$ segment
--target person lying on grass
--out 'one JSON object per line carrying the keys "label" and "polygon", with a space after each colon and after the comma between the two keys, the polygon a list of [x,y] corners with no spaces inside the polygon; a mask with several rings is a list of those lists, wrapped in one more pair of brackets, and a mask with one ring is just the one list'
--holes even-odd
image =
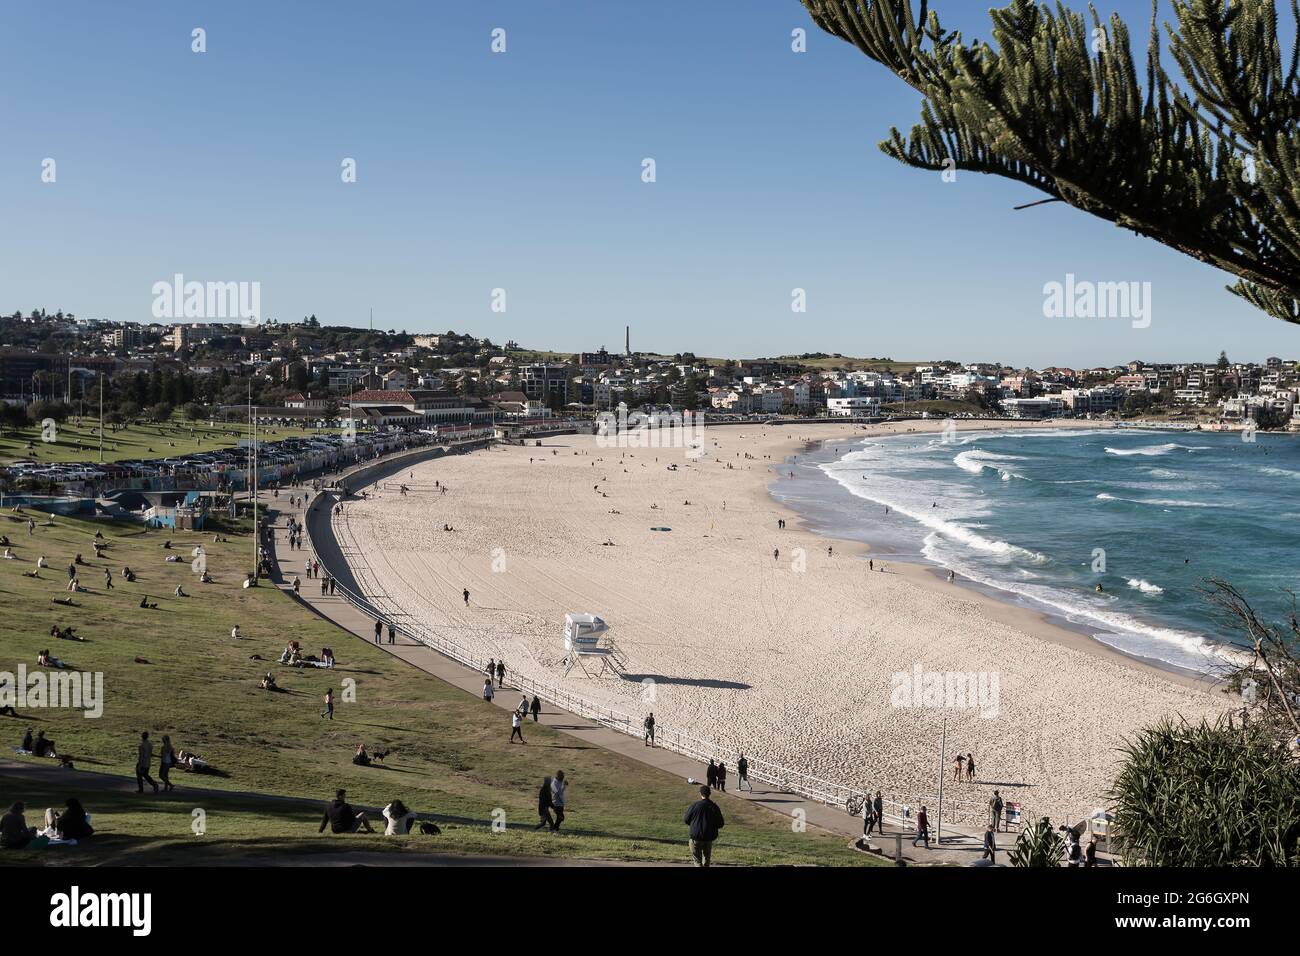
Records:
{"label": "person lying on grass", "polygon": [[38,655],[38,665],[44,667],[50,667],[58,669],[71,669],[67,663],[56,657],[50,654],[49,649],[42,649]]}

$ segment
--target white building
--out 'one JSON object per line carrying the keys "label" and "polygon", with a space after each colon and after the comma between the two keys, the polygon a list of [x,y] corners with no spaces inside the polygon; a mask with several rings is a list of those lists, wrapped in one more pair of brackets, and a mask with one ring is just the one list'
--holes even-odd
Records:
{"label": "white building", "polygon": [[1043,418],[1058,417],[1064,412],[1064,404],[1060,398],[1044,396],[1036,398],[1005,399],[1002,403],[1004,409],[1009,416],[1016,418]]}
{"label": "white building", "polygon": [[839,417],[876,416],[880,411],[880,399],[875,397],[849,397],[845,398],[827,398],[827,411],[830,416]]}

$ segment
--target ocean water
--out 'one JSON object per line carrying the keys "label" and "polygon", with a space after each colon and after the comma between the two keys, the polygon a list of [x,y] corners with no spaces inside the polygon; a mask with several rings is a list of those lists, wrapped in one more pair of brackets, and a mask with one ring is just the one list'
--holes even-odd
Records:
{"label": "ocean water", "polygon": [[1283,621],[1292,607],[1287,588],[1300,589],[1300,441],[1295,436],[1258,434],[1253,444],[1236,435],[1142,430],[1045,429],[1026,432],[960,433],[948,441],[933,432],[835,443],[799,457],[780,471],[771,493],[797,510],[820,532],[869,541],[881,552],[906,560],[920,559],[956,572],[964,581],[1053,616],[1123,652],[1176,668],[1201,672],[1236,655],[1231,651],[1242,643],[1197,590],[1208,576],[1232,582],[1268,620]]}

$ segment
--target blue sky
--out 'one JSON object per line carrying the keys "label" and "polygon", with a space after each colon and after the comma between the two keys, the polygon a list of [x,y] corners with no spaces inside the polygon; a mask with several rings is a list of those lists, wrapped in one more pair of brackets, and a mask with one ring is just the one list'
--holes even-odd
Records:
{"label": "blue sky", "polygon": [[[1299,356],[1300,329],[1263,316],[1223,291],[1223,274],[1058,204],[1017,213],[1011,207],[1040,197],[1022,186],[969,174],[951,183],[889,161],[875,146],[893,124],[907,130],[919,114],[916,94],[849,46],[816,30],[797,0],[504,0],[500,2],[22,2],[0,6],[0,222],[0,311],[62,308],[82,316],[148,321],[154,283],[180,272],[193,281],[260,281],[264,314],[287,321],[313,312],[326,324],[364,325],[373,306],[377,327],[424,331],[453,329],[562,350],[620,347],[625,323],[637,348],[730,357],[804,352],[1078,366],[1128,361]],[[1152,282],[1153,318],[1145,330],[1120,320],[1044,319],[1042,286],[1069,273],[1088,280]],[[987,36],[985,4],[946,0],[945,25]],[[1147,0],[1113,0],[1099,9],[1124,14],[1141,34]],[[808,28],[808,53],[791,53],[790,31]],[[490,31],[506,29],[507,53],[490,52]],[[356,159],[358,182],[341,183],[340,162]],[[194,27],[207,30],[207,53],[190,52]],[[507,312],[490,312],[491,290],[507,290]],[[807,291],[807,314],[790,312],[795,287]],[[57,183],[39,179],[46,156],[57,161]],[[657,183],[640,181],[645,157],[657,162]]]}

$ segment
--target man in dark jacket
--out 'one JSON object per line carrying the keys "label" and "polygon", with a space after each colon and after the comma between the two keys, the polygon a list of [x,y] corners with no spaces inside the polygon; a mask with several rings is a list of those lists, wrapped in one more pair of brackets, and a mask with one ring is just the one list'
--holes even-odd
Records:
{"label": "man in dark jacket", "polygon": [[25,806],[22,802],[15,802],[7,813],[0,817],[0,847],[8,849],[20,849],[28,845],[36,837],[36,828],[27,826],[24,814]]}
{"label": "man in dark jacket", "polygon": [[358,812],[347,803],[345,790],[340,789],[331,803],[327,804],[321,824],[318,832],[323,832],[328,824],[333,834],[352,833],[361,830],[368,833],[374,832],[367,819],[364,811]]}
{"label": "man in dark jacket", "polygon": [[697,866],[708,868],[711,864],[712,846],[725,822],[721,810],[710,798],[711,791],[708,786],[701,786],[699,790],[701,799],[692,804],[685,813],[684,822],[689,828],[689,845],[692,858]]}
{"label": "man in dark jacket", "polygon": [[535,829],[541,829],[546,828],[555,829],[555,824],[551,816],[552,800],[552,793],[551,788],[552,778],[548,776],[544,779],[538,795],[538,803],[539,823]]}

